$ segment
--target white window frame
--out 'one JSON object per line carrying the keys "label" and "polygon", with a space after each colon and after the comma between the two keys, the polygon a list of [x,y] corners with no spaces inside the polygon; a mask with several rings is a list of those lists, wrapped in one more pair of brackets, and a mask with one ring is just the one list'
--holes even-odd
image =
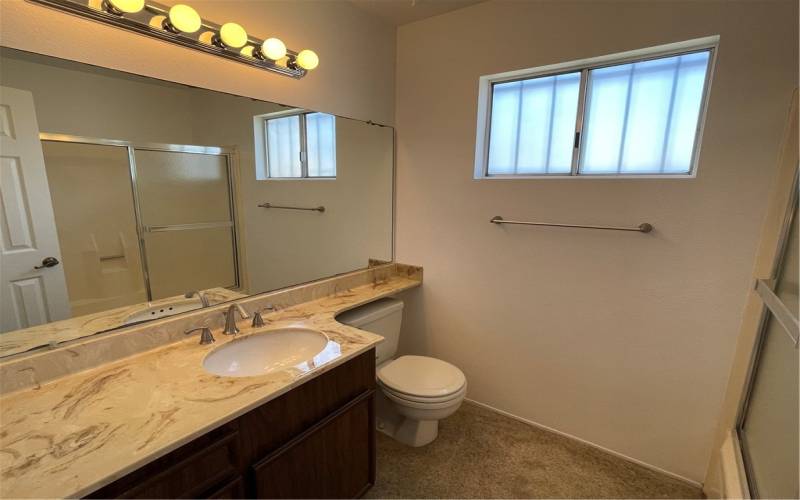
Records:
{"label": "white window frame", "polygon": [[[596,57],[532,68],[482,76],[479,80],[479,86],[474,176],[476,180],[518,179],[584,179],[625,178],[648,179],[690,179],[696,177],[698,162],[710,91],[720,36],[715,35],[706,37]],[[582,142],[584,111],[587,90],[586,85],[589,71],[597,68],[689,53],[710,50],[709,59],[697,127],[695,144],[689,173],[662,173],[579,173],[578,168],[581,144],[577,144],[573,151],[572,165],[570,174],[510,174],[492,175],[488,174],[489,139],[491,128],[491,110],[494,84],[581,71],[581,77],[576,125],[576,143]]]}
{"label": "white window frame", "polygon": [[[256,178],[257,181],[314,180],[336,180],[336,176],[308,176],[307,139],[305,119],[300,119],[301,167],[301,176],[293,177],[276,177],[270,175],[267,137],[267,122],[273,119],[311,114],[320,112],[298,108],[289,110],[253,116]],[[338,164],[335,169],[338,175]]]}

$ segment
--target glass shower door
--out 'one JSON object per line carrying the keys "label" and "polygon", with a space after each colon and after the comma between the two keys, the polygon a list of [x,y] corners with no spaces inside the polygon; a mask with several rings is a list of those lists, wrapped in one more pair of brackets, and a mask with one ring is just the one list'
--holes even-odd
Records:
{"label": "glass shower door", "polygon": [[798,236],[797,196],[786,228],[787,232],[782,254],[773,280],[759,280],[756,290],[764,303],[764,317],[761,336],[756,353],[749,391],[738,427],[751,495],[760,498],[799,498],[798,473],[800,465],[798,450],[800,443],[798,413],[798,306]]}
{"label": "glass shower door", "polygon": [[200,290],[218,287],[238,287],[237,257],[229,165],[227,155],[174,151],[139,149],[135,151],[135,166],[140,218],[144,240],[145,260],[152,300],[180,295],[190,290]]}

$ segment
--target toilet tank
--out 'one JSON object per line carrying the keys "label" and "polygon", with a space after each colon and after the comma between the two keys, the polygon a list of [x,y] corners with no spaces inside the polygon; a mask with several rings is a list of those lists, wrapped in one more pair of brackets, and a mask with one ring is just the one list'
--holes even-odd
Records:
{"label": "toilet tank", "polygon": [[385,340],[376,346],[376,364],[381,364],[391,359],[397,351],[402,318],[403,302],[397,299],[389,298],[383,298],[341,313],[335,318],[338,322],[383,336]]}

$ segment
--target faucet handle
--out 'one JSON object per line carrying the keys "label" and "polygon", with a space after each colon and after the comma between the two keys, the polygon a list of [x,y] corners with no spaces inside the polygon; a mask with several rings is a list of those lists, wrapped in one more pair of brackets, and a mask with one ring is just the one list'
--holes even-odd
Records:
{"label": "faucet handle", "polygon": [[265,326],[265,322],[260,311],[257,311],[253,313],[252,325],[250,326],[255,327],[261,327]]}
{"label": "faucet handle", "polygon": [[277,310],[273,304],[268,304],[261,308],[262,309],[256,310],[253,314],[252,327],[261,327],[265,326],[265,322],[262,315],[262,311],[268,311],[273,312]]}
{"label": "faucet handle", "polygon": [[200,344],[203,345],[210,344],[215,342],[215,339],[209,327],[199,327],[197,328],[191,329],[185,332],[186,335],[189,335],[197,331],[201,331],[200,340]]}

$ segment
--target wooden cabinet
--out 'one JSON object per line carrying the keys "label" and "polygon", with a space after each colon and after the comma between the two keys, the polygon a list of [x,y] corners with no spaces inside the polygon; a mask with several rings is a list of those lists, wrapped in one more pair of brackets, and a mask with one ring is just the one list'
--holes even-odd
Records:
{"label": "wooden cabinet", "polygon": [[259,498],[353,498],[362,496],[372,484],[374,471],[372,467],[374,436],[371,424],[373,422],[371,397],[364,397],[355,401],[294,439],[289,443],[253,466],[255,491],[255,496]]}
{"label": "wooden cabinet", "polygon": [[208,498],[215,499],[236,499],[245,498],[244,482],[241,477],[237,477],[230,481],[215,491],[208,495]]}
{"label": "wooden cabinet", "polygon": [[345,498],[362,496],[375,482],[375,427],[374,423],[375,353],[371,350],[222,426],[89,495],[90,498]]}

